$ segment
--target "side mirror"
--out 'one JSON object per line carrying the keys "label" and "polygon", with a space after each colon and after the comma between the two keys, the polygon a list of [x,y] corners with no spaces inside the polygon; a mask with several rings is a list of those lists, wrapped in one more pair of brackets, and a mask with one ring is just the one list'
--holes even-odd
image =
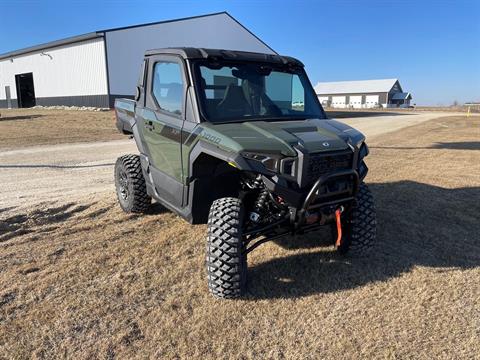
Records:
{"label": "side mirror", "polygon": [[142,88],[139,86],[137,86],[136,89],[135,97],[135,101],[138,101],[139,100],[141,96]]}

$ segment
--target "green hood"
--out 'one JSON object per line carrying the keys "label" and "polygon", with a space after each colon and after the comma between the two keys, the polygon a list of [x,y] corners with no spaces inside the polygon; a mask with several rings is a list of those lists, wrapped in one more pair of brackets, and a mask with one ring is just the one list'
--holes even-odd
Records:
{"label": "green hood", "polygon": [[311,153],[317,152],[343,150],[348,148],[347,142],[351,134],[347,135],[345,130],[356,131],[342,123],[342,127],[335,126],[338,122],[331,120],[309,119],[311,120],[280,121],[276,122],[257,121],[238,123],[230,123],[222,124],[202,123],[203,130],[201,136],[209,140],[213,138],[218,146],[236,152],[246,151],[264,153],[281,153],[286,156],[297,156],[293,146],[299,146]]}

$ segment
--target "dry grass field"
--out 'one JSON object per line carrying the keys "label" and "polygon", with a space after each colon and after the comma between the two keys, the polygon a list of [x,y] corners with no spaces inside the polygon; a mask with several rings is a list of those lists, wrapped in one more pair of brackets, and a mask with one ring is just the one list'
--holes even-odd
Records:
{"label": "dry grass field", "polygon": [[369,259],[351,259],[338,256],[319,233],[296,239],[290,238],[261,246],[249,259],[249,291],[245,300],[217,301],[208,294],[204,268],[205,226],[191,226],[176,216],[157,207],[145,216],[124,215],[119,209],[112,194],[67,204],[44,204],[25,212],[2,208],[0,214],[0,358],[11,359],[36,358],[114,359],[137,358],[250,358],[336,359],[367,358],[475,359],[480,355],[480,117],[450,117],[431,121],[388,134],[370,143],[368,180],[375,195],[378,218],[378,247]]}
{"label": "dry grass field", "polygon": [[24,146],[43,145],[49,145],[63,143],[70,143],[90,141],[101,141],[115,139],[122,139],[123,137],[116,129],[114,115],[112,111],[99,112],[89,111],[34,109],[10,109],[12,110],[0,109],[0,149]]}

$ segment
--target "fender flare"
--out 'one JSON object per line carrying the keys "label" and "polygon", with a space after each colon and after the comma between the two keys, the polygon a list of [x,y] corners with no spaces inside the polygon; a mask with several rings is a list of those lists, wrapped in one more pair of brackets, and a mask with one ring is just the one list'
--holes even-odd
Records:
{"label": "fender flare", "polygon": [[252,167],[240,154],[236,153],[229,152],[218,147],[218,146],[208,143],[204,141],[199,141],[192,150],[189,155],[189,180],[192,180],[194,177],[193,170],[193,166],[196,160],[203,154],[208,155],[223,161],[230,164],[236,168],[243,171],[255,171]]}

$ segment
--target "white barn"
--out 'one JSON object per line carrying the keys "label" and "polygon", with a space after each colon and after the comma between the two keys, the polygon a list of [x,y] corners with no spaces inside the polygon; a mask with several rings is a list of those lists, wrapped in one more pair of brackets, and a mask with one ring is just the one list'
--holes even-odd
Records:
{"label": "white barn", "polygon": [[336,82],[320,82],[314,87],[317,95],[323,106],[337,108],[377,108],[408,107],[412,98],[411,94],[403,91],[398,79],[381,79],[377,80],[346,81]]}
{"label": "white barn", "polygon": [[199,47],[249,51],[275,54],[274,50],[267,45],[226,12],[207,15],[98,31],[6,53],[0,55],[0,108],[61,105],[112,107],[116,97],[131,97],[134,93],[139,70],[145,51],[149,49],[169,47]]}

